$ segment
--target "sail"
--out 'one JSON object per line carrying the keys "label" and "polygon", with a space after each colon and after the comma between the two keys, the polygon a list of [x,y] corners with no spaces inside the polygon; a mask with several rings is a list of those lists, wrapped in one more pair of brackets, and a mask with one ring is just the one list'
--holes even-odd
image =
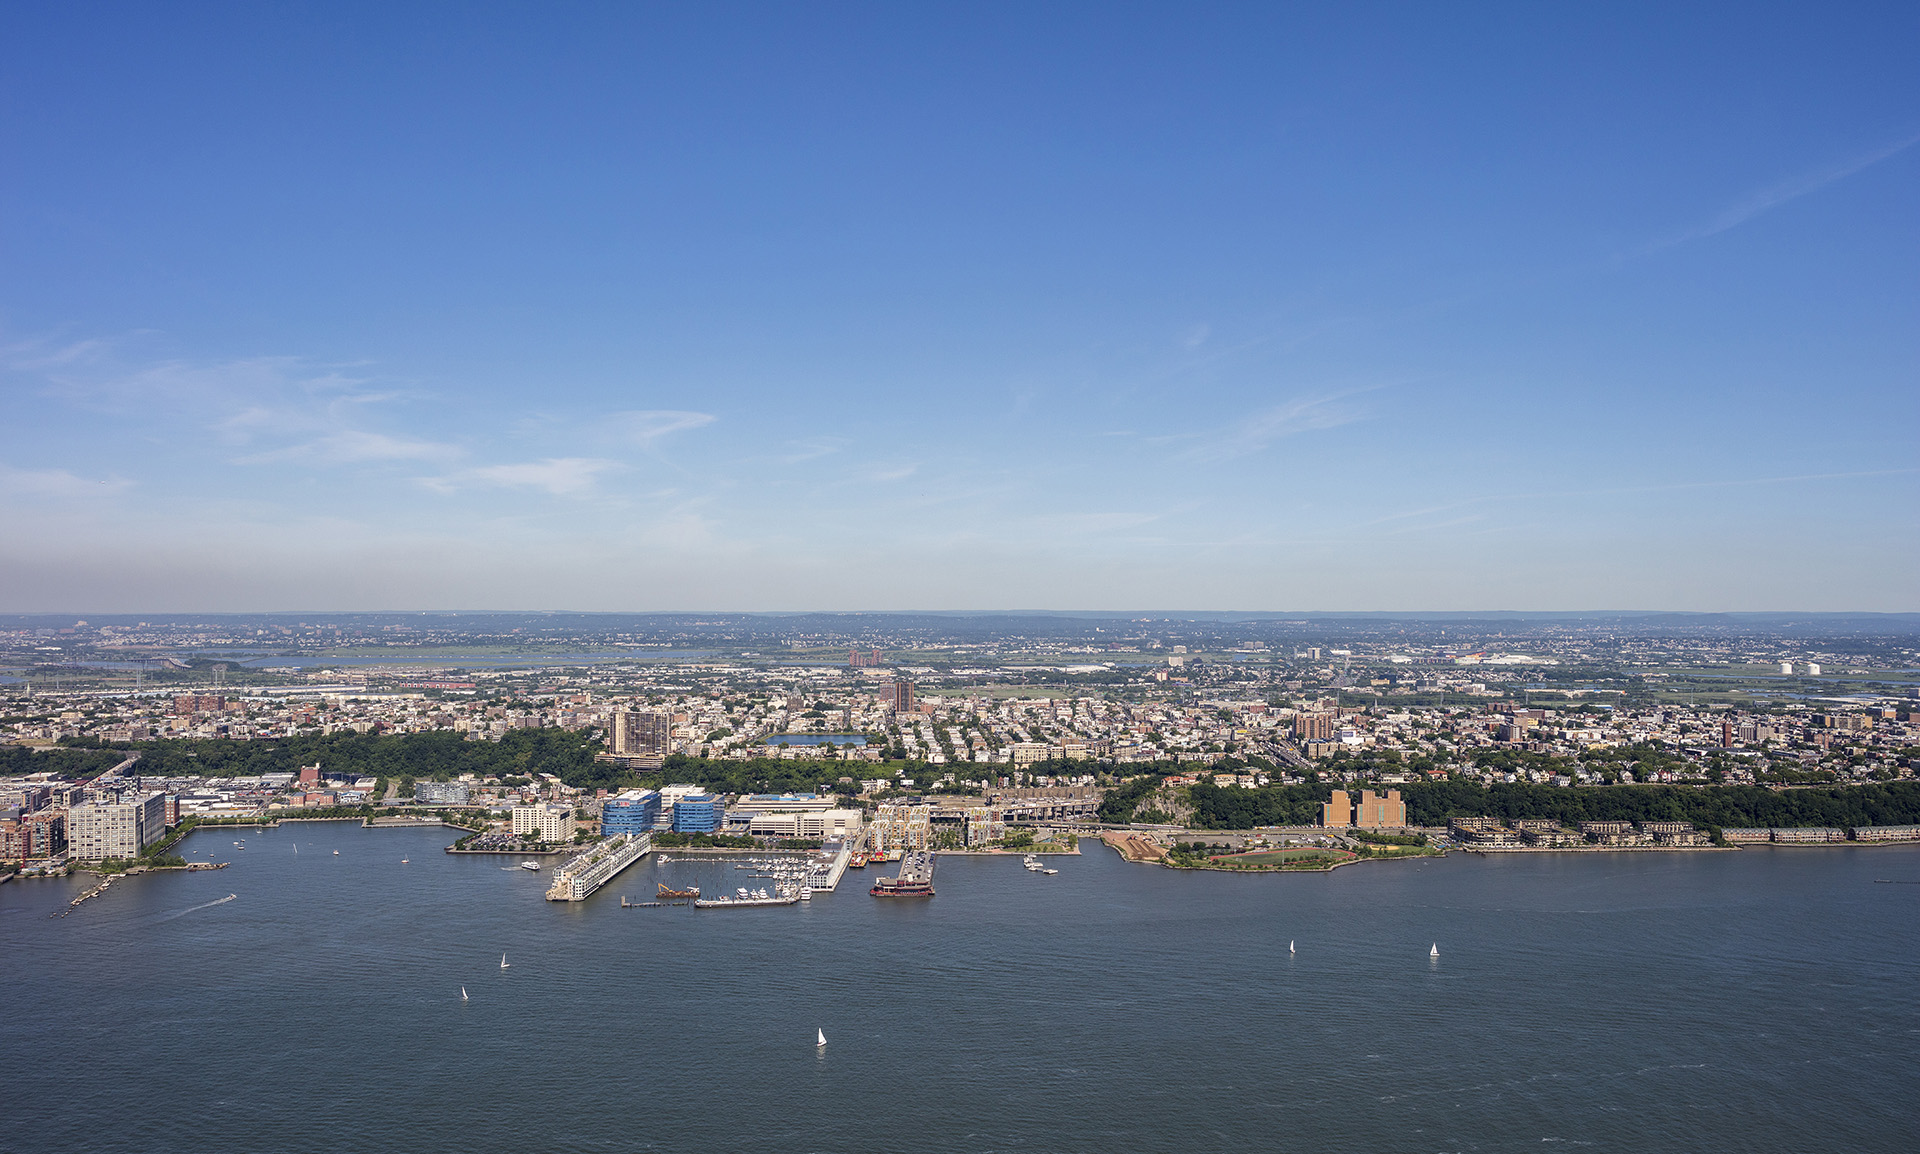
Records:
{"label": "sail", "polygon": [[817,1030],[817,1046],[824,1046],[826,1042],[823,1030]]}

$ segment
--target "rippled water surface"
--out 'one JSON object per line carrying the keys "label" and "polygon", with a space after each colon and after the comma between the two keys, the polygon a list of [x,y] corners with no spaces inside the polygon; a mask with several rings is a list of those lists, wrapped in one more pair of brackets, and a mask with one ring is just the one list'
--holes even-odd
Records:
{"label": "rippled water surface", "polygon": [[10,1003],[7,1150],[62,1151],[1104,1151],[1913,1150],[1920,1079],[1920,884],[1920,853],[1909,847],[1473,858],[1361,865],[1323,876],[1230,877],[1129,866],[1094,846],[1047,878],[1010,859],[942,858],[932,901],[887,903],[867,897],[863,872],[809,906],[760,910],[620,909],[662,880],[728,890],[751,881],[727,862],[643,862],[579,906],[542,901],[545,875],[502,868],[517,859],[443,855],[450,833],[324,823],[236,835],[196,833],[183,850],[235,863],[225,871],[126,880],[65,918],[49,918],[85,880],[0,885],[0,946]]}

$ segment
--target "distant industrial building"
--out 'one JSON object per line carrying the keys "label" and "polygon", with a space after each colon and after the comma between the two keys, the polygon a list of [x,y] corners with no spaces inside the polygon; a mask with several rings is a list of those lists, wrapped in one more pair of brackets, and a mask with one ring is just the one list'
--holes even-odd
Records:
{"label": "distant industrial building", "polygon": [[113,801],[89,802],[72,807],[67,813],[67,837],[70,857],[77,860],[133,859],[165,834],[165,795],[157,791]]}

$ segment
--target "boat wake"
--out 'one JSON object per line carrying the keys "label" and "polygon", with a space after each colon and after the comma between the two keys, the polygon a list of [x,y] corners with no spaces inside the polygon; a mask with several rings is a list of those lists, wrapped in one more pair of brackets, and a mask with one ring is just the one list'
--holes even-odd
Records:
{"label": "boat wake", "polygon": [[156,920],[161,921],[170,920],[186,914],[209,908],[230,902],[236,899],[237,895],[231,893],[224,897],[184,909],[163,915]]}

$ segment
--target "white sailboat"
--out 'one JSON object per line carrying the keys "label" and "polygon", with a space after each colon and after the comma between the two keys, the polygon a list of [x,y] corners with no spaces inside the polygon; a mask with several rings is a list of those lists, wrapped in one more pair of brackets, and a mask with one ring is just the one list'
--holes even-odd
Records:
{"label": "white sailboat", "polygon": [[469,996],[464,986],[461,986],[461,995],[463,1002],[469,1000]]}
{"label": "white sailboat", "polygon": [[510,967],[506,959],[506,954],[503,953],[500,963],[500,968],[503,970]]}
{"label": "white sailboat", "polygon": [[824,1047],[826,1041],[823,1029],[817,1029],[817,1037],[816,1048]]}
{"label": "white sailboat", "polygon": [[1289,955],[1296,953],[1294,940],[1290,940],[1289,945]]}
{"label": "white sailboat", "polygon": [[1437,946],[1437,942],[1430,947],[1430,958],[1438,958],[1439,954]]}

